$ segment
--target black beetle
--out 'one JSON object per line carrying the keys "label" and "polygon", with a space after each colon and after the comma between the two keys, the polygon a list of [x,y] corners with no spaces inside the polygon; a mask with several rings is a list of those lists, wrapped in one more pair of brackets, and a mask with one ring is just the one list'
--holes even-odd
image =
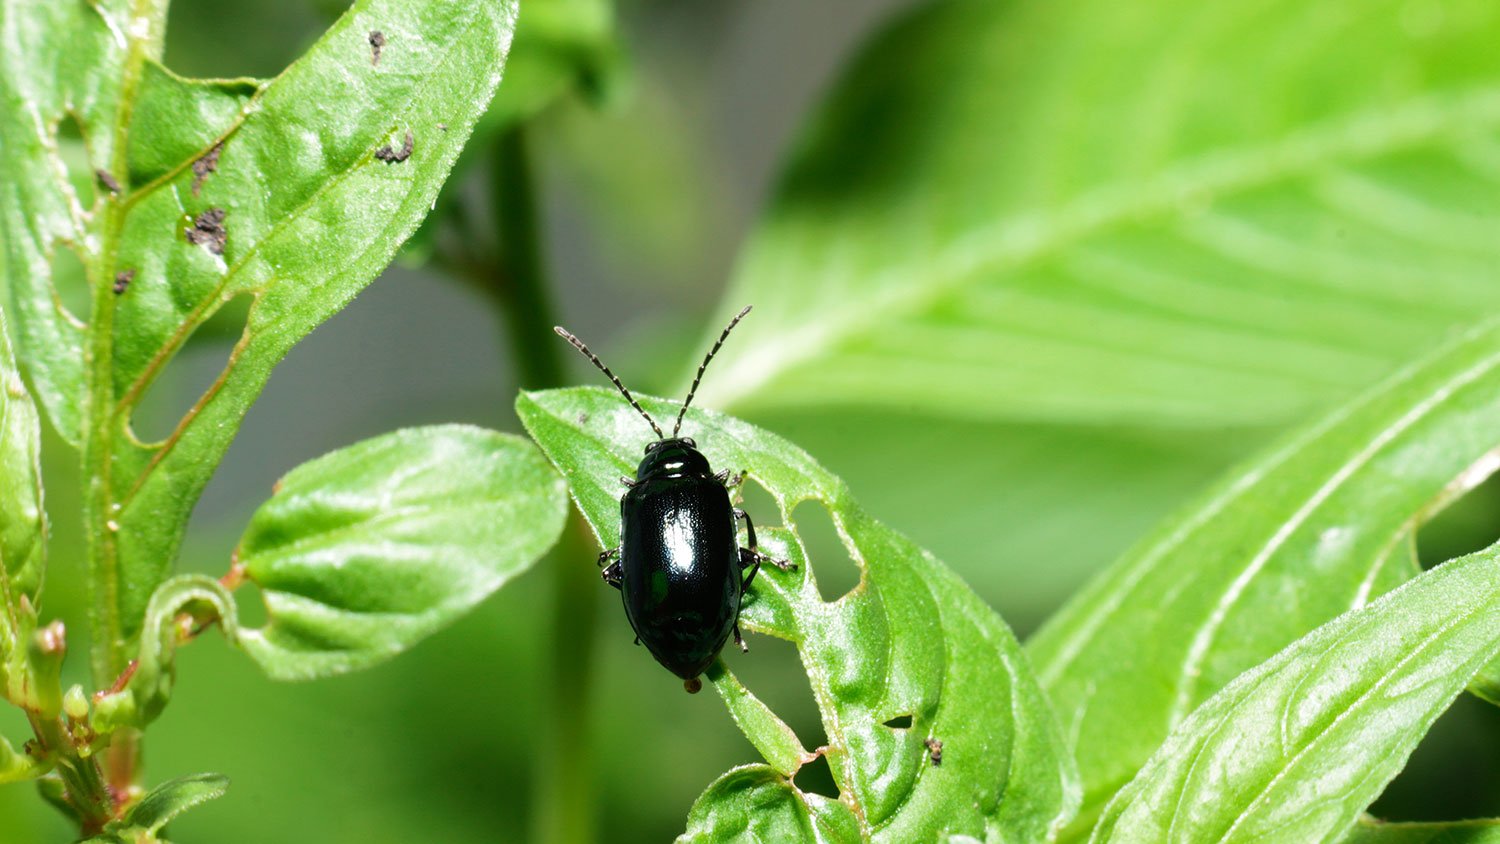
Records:
{"label": "black beetle", "polygon": [[[621,591],[626,614],[639,642],[644,644],[659,663],[681,678],[690,693],[702,688],[698,677],[712,663],[731,634],[742,650],[747,650],[737,624],[742,595],[764,562],[788,570],[794,565],[759,554],[753,523],[746,511],[733,507],[728,492],[744,475],[731,479],[728,470],[715,474],[692,438],[678,436],[684,416],[709,363],[737,323],[752,309],[747,306],[729,323],[701,363],[669,438],[614,374],[583,342],[560,326],[554,329],[599,368],[659,437],[647,444],[635,478],[619,479],[628,488],[621,500],[621,544],[598,555],[604,581]],[[738,546],[735,520],[746,522],[748,548]]]}

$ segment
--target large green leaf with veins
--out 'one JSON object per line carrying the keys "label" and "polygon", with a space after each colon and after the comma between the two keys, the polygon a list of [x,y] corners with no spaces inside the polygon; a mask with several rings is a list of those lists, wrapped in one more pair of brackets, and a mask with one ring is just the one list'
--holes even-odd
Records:
{"label": "large green leaf with veins", "polygon": [[1347,610],[1363,605],[1417,572],[1410,542],[1417,525],[1495,470],[1500,442],[1500,321],[1473,328],[1437,353],[1257,456],[1098,576],[1028,643],[1039,674],[1073,740],[1084,782],[1084,824],[1136,773],[1176,725],[1237,675],[1265,661],[1302,635]]}
{"label": "large green leaf with veins", "polygon": [[[799,564],[795,573],[763,568],[745,597],[741,626],[788,640],[798,647],[829,742],[824,752],[842,796],[835,801],[800,791],[791,776],[814,756],[786,725],[720,666],[711,675],[739,725],[767,762],[735,769],[713,784],[692,809],[686,840],[716,840],[753,833],[765,840],[934,840],[946,834],[1020,841],[1045,841],[1071,817],[1077,798],[1073,767],[1048,705],[1008,627],[957,577],[928,553],[862,511],[842,482],[783,439],[730,417],[693,410],[684,427],[716,468],[744,471],[775,498],[784,527],[770,527],[771,514],[759,514],[758,537],[770,554]],[[516,408],[528,430],[568,480],[575,500],[605,547],[618,544],[620,475],[633,472],[650,431],[617,394],[599,388],[523,393]],[[791,515],[799,503],[811,501],[826,509],[862,575],[858,587],[833,602],[823,600],[814,577],[820,561],[808,559]],[[660,417],[675,415],[675,405],[649,399],[643,404]],[[927,740],[942,741],[940,764],[934,763]]]}
{"label": "large green leaf with veins", "polygon": [[1093,832],[1094,843],[1195,844],[1199,842],[1332,842],[1344,839],[1364,809],[1399,771],[1423,735],[1479,668],[1500,652],[1500,547],[1493,547],[1425,573],[1368,606],[1335,619],[1232,682],[1177,727],[1132,782],[1116,795]]}
{"label": "large green leaf with veins", "polygon": [[853,403],[983,418],[1207,424],[1282,421],[1379,378],[1477,313],[1500,307],[1494,267],[1500,254],[1500,7],[1489,0],[1344,0],[1241,3],[939,0],[904,16],[868,44],[806,128],[773,201],[744,254],[724,310],[758,306],[702,394],[706,402],[747,407]]}

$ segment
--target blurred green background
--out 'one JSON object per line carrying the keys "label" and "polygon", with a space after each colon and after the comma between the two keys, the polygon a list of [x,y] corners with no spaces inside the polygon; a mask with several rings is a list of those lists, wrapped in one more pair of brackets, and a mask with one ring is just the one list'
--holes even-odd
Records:
{"label": "blurred green background", "polygon": [[[520,61],[521,39],[492,116],[497,123],[523,117],[556,314],[642,391],[676,394],[710,324],[717,324],[728,279],[807,117],[866,38],[913,3],[894,0],[622,3],[618,8],[576,0],[522,0],[521,26],[558,35]],[[549,764],[542,720],[553,566],[593,567],[591,551],[547,560],[460,622],[389,664],[361,674],[302,685],[273,684],[213,635],[182,651],[174,702],[147,736],[148,781],[199,771],[226,772],[231,793],[174,823],[173,837],[186,843],[516,841],[531,833],[537,767]],[[910,535],[960,572],[1023,636],[1074,589],[1225,469],[1283,429],[1385,372],[1374,363],[1318,400],[1287,399],[1297,412],[1162,425],[1131,418],[1071,419],[928,413],[921,396],[779,407],[762,401],[724,407],[799,443],[846,480],[872,513]],[[511,405],[521,377],[504,317],[484,278],[494,220],[488,192],[508,188],[493,167],[494,134],[481,137],[447,191],[446,217],[347,309],[304,341],[278,369],[197,510],[182,568],[222,574],[241,528],[278,476],[308,458],[395,427],[458,420],[519,432]],[[663,841],[678,833],[692,799],[719,773],[755,756],[712,695],[689,697],[632,642],[616,594],[602,587],[576,613],[598,618],[589,719],[576,725],[596,750],[594,779],[575,786],[596,814],[600,841]],[[181,74],[272,76],[318,36],[340,8],[330,0],[174,0],[165,62]],[[1441,723],[1377,808],[1395,820],[1500,815],[1500,713],[1465,697]],[[68,620],[75,653],[84,653],[80,549],[68,514],[76,512],[76,474],[51,440],[47,495],[55,527],[48,610]],[[735,671],[815,747],[822,730],[791,646],[753,636],[750,656],[730,658]],[[1422,532],[1423,559],[1430,564],[1487,544],[1500,534],[1500,484],[1477,489]],[[221,368],[232,335],[200,341],[179,360],[145,412],[174,420]],[[0,787],[0,842],[66,842],[71,831],[27,786]],[[829,529],[811,539],[826,561],[840,554]],[[574,381],[596,383],[596,373],[568,358]],[[21,733],[18,715],[0,712],[0,732]],[[819,580],[838,580],[825,562]]]}

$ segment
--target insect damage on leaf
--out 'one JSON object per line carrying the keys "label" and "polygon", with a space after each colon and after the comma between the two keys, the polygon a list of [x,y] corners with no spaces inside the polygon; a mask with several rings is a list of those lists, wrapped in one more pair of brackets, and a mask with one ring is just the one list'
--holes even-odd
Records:
{"label": "insect damage on leaf", "polygon": [[[821,830],[822,840],[928,841],[953,836],[1032,842],[1048,840],[1071,819],[1080,796],[1066,743],[1014,638],[1001,619],[937,560],[863,511],[840,482],[795,446],[738,420],[706,411],[688,411],[683,429],[702,443],[706,459],[715,465],[742,466],[775,499],[783,527],[756,527],[762,547],[799,565],[797,571],[757,578],[744,599],[741,626],[793,642],[804,666],[828,741],[818,749],[839,796],[832,799],[795,775],[812,764],[806,745],[772,710],[738,685],[723,666],[710,676],[737,725],[767,761],[731,770],[706,790],[690,811],[684,842],[713,841],[758,836],[760,840],[809,840],[807,829]],[[516,406],[523,423],[569,482],[575,500],[604,545],[620,534],[623,516],[616,478],[639,458],[641,429],[635,410],[610,391],[582,388],[522,394]],[[861,566],[864,586],[829,603],[820,592],[804,543],[787,525],[798,504],[809,499],[827,509],[843,547]],[[652,417],[677,414],[684,405],[635,397]]]}
{"label": "insect damage on leaf", "polygon": [[379,30],[373,30],[368,34],[368,39],[371,49],[371,62],[372,66],[378,65],[381,57],[382,48],[386,45],[386,38],[383,32]]}
{"label": "insect damage on leaf", "polygon": [[216,172],[223,145],[222,142],[213,147],[201,157],[193,162],[191,168],[194,175],[191,190],[193,196],[198,196],[202,186],[208,175]]}
{"label": "insect damage on leaf", "polygon": [[414,137],[409,129],[405,134],[404,143],[400,150],[395,150],[388,144],[380,148],[375,154],[376,158],[389,164],[405,162],[412,154],[414,147]]}
{"label": "insect damage on leaf", "polygon": [[185,237],[190,244],[203,246],[216,255],[222,255],[226,244],[227,232],[223,224],[227,213],[223,209],[214,207],[204,211],[196,217],[191,227],[185,229]]}

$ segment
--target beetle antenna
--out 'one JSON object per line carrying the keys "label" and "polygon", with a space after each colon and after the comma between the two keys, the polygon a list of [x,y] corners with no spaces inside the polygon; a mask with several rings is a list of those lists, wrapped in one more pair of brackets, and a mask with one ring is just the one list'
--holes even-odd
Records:
{"label": "beetle antenna", "polygon": [[648,423],[660,439],[666,438],[663,431],[636,400],[620,380],[582,341],[561,326],[555,326],[554,331],[569,342],[581,353],[606,375],[627,401]]}
{"label": "beetle antenna", "polygon": [[693,398],[708,365],[734,328],[751,310],[752,306],[747,305],[732,319],[723,331],[699,367],[686,398],[675,422],[672,437],[676,438],[680,429],[685,413]]}

